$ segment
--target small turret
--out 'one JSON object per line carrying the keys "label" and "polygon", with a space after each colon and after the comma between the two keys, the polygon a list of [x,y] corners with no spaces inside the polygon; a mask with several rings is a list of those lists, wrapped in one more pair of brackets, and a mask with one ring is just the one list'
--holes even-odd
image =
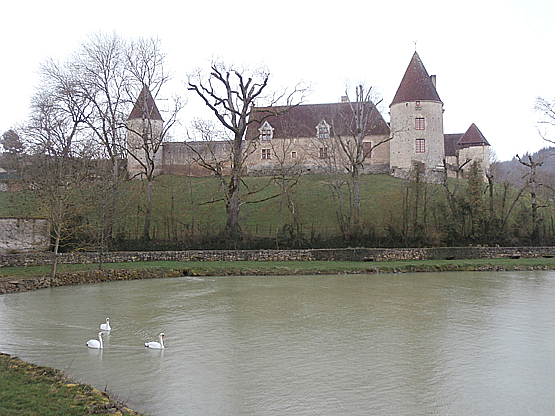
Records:
{"label": "small turret", "polygon": [[147,166],[147,157],[154,160],[155,173],[162,167],[162,153],[160,145],[161,136],[163,129],[163,120],[153,98],[151,93],[147,87],[144,86],[129,116],[126,124],[127,128],[127,148],[128,152],[127,161],[127,169],[130,177],[139,178],[145,173],[145,166]]}

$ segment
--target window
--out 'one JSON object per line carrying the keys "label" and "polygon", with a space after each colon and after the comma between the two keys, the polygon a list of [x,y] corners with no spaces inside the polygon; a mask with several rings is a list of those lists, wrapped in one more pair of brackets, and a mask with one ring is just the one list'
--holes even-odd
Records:
{"label": "window", "polygon": [[319,149],[319,155],[320,159],[324,159],[328,157],[328,149],[327,147],[323,147]]}
{"label": "window", "polygon": [[416,153],[425,153],[425,139],[416,139]]}
{"label": "window", "polygon": [[372,142],[363,142],[363,153],[365,158],[369,158],[371,157],[372,149]]}
{"label": "window", "polygon": [[325,122],[327,121],[323,120],[318,124],[317,129],[317,135],[318,139],[328,139],[330,135],[330,126]]}
{"label": "window", "polygon": [[271,152],[270,154],[271,149],[261,149],[262,151],[262,159],[271,159]]}
{"label": "window", "polygon": [[297,157],[297,153],[296,151],[292,151],[291,153],[291,157],[292,159],[296,159]]}
{"label": "window", "polygon": [[419,118],[415,118],[415,129],[418,130],[425,130],[425,119],[421,117]]}
{"label": "window", "polygon": [[268,141],[272,139],[273,137],[273,133],[274,129],[266,120],[263,125],[259,128],[259,137],[261,141]]}

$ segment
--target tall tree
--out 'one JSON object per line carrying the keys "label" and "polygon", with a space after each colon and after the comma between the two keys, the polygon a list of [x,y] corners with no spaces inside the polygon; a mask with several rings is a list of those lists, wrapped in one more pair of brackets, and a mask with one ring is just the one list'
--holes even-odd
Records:
{"label": "tall tree", "polygon": [[41,65],[41,72],[43,76],[43,84],[50,84],[52,90],[64,91],[65,96],[74,103],[75,111],[78,115],[83,126],[87,128],[88,133],[100,146],[102,158],[106,158],[110,164],[109,190],[107,203],[103,203],[101,231],[101,249],[104,250],[106,243],[111,237],[113,227],[117,220],[116,207],[120,197],[119,186],[123,176],[121,164],[125,154],[125,120],[130,110],[130,100],[129,95],[132,90],[131,76],[127,69],[125,56],[126,42],[116,34],[108,35],[99,33],[89,36],[65,62],[59,63],[50,58]]}
{"label": "tall tree", "polygon": [[[228,235],[234,237],[240,234],[239,217],[241,204],[240,195],[241,179],[244,173],[245,161],[249,154],[253,149],[252,143],[244,141],[244,137],[256,99],[257,100],[265,98],[270,101],[270,106],[276,103],[278,99],[285,98],[288,106],[292,105],[292,100],[296,99],[296,93],[305,91],[296,88],[291,94],[269,97],[263,97],[271,74],[265,69],[261,68],[251,72],[246,69],[241,70],[221,62],[212,62],[209,75],[205,75],[200,70],[188,77],[188,89],[196,94],[211,111],[226,133],[228,148],[228,160],[203,158],[200,152],[192,148],[199,155],[199,163],[204,167],[214,172],[219,177],[224,189],[224,199],[226,210],[226,228]],[[224,173],[222,168],[223,164],[227,165]],[[257,122],[263,121],[258,118]]]}
{"label": "tall tree", "polygon": [[23,172],[23,177],[29,188],[33,189],[38,196],[42,207],[41,213],[47,217],[51,225],[51,238],[53,242],[52,278],[56,273],[58,252],[64,241],[73,238],[79,230],[80,219],[84,210],[83,201],[78,195],[87,184],[89,179],[93,177],[91,163],[95,147],[91,144],[83,130],[84,125],[81,113],[72,98],[56,85],[45,82],[32,101],[30,122],[25,131],[31,155],[30,163],[26,163]]}
{"label": "tall tree", "polygon": [[[161,95],[161,91],[171,79],[164,67],[165,54],[162,50],[159,40],[154,38],[145,39],[141,38],[132,42],[127,50],[127,57],[128,67],[137,85],[143,85],[140,94],[135,102],[132,114],[126,124],[128,141],[127,145],[128,161],[133,160],[140,168],[137,174],[146,179],[147,184],[145,209],[144,207],[145,218],[142,236],[143,240],[150,240],[150,227],[152,212],[152,200],[154,179],[158,171],[157,161],[160,161],[161,146],[167,139],[171,130],[177,122],[177,117],[183,106],[182,100],[177,96],[172,97],[171,103],[164,115],[164,121],[155,102]],[[132,144],[130,137],[135,137]]]}
{"label": "tall tree", "polygon": [[[348,88],[346,93],[351,112],[339,114],[339,119],[334,121],[332,129],[335,138],[338,142],[338,147],[342,152],[345,162],[345,168],[350,174],[352,206],[352,227],[355,234],[360,230],[360,210],[361,206],[360,191],[360,176],[363,170],[364,164],[375,148],[391,140],[392,136],[388,135],[376,143],[365,141],[369,135],[382,127],[383,121],[376,106],[381,103],[382,99],[378,97],[372,87],[365,90],[363,85],[358,85],[356,89],[356,97],[354,101],[350,101]],[[343,130],[346,134],[340,134]],[[342,128],[338,126],[341,122]]]}

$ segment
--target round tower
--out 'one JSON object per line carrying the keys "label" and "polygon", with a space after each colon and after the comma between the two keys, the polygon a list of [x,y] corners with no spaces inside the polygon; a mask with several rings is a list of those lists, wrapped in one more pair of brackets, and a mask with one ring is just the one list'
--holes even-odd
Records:
{"label": "round tower", "polygon": [[407,69],[390,107],[390,124],[392,139],[390,143],[390,168],[393,175],[399,177],[407,177],[416,162],[424,167],[424,173],[428,176],[436,174],[442,169],[445,153],[443,122],[443,104],[436,90],[435,76],[429,76],[418,54],[415,52]]}

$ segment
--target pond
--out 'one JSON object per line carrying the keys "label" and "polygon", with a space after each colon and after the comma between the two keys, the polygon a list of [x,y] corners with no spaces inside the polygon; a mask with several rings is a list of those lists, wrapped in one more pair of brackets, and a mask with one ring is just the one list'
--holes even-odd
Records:
{"label": "pond", "polygon": [[[195,277],[117,282],[61,287],[0,296],[0,350],[31,362],[62,369],[72,377],[106,391],[138,411],[155,415],[249,415],[272,416],[392,414],[431,415],[463,414],[484,415],[555,415],[555,272],[545,271],[525,272],[474,272],[317,276]],[[104,349],[94,350],[85,347],[86,340],[97,337],[99,325],[109,316],[112,330],[104,336]],[[143,343],[156,340],[159,332],[165,332],[165,350],[149,350]]]}

